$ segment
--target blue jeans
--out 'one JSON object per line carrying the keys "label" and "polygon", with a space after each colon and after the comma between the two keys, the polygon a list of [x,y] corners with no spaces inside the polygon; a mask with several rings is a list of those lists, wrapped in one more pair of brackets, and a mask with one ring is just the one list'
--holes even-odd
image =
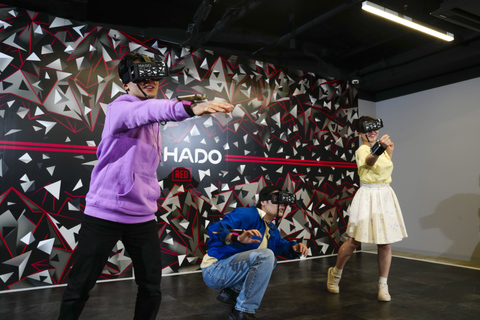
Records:
{"label": "blue jeans", "polygon": [[240,311],[250,313],[254,313],[260,304],[269,282],[272,273],[276,265],[277,261],[274,253],[269,249],[257,249],[239,253],[230,257],[218,261],[209,267],[202,269],[203,279],[208,286],[214,289],[223,289],[228,287],[239,294],[235,308]]}

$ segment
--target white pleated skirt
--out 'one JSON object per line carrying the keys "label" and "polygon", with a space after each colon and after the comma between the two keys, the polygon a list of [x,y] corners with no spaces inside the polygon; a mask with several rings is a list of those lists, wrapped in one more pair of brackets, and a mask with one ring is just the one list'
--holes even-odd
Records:
{"label": "white pleated skirt", "polygon": [[389,184],[362,184],[356,193],[349,209],[350,216],[347,228],[347,235],[360,242],[378,244],[388,244],[397,242],[407,237],[407,234],[401,210],[396,196]]}

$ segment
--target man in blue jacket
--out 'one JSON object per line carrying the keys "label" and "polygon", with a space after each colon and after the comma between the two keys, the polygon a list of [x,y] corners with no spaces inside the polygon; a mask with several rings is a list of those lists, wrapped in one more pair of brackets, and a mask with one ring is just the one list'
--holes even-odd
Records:
{"label": "man in blue jacket", "polygon": [[256,207],[246,207],[238,208],[227,214],[222,220],[211,225],[208,231],[210,238],[208,242],[208,251],[203,260],[201,265],[203,277],[206,284],[213,289],[222,289],[217,299],[222,302],[235,305],[229,316],[229,320],[256,319],[254,315],[260,304],[269,282],[272,272],[276,265],[276,256],[292,259],[300,255],[307,256],[309,250],[304,244],[282,239],[273,221],[283,216],[286,206],[281,189],[275,186],[268,186],[259,191],[259,200]]}
{"label": "man in blue jacket", "polygon": [[181,121],[196,115],[231,112],[234,108],[230,103],[216,100],[198,103],[192,103],[188,101],[155,99],[159,88],[159,77],[136,77],[135,70],[140,68],[138,63],[153,63],[149,57],[133,53],[129,53],[123,57],[118,66],[119,75],[123,83],[123,87],[128,94],[120,96],[108,106],[102,138],[97,151],[98,162],[93,170],[77,247],[75,251],[76,259],[69,276],[68,285],[64,293],[60,311],[59,319],[63,320],[78,319],[89,296],[89,292],[102,272],[113,248],[118,241],[122,241],[132,260],[135,271],[135,279],[138,286],[134,317],[135,320],[154,320],[159,310],[161,299],[160,285],[162,268],[160,243],[155,218],[160,191],[156,171],[161,159],[161,140],[159,123],[167,121]]}

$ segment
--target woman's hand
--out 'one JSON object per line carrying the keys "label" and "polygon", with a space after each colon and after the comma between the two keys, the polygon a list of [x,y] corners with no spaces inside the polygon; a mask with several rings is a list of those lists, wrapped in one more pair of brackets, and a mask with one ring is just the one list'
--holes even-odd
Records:
{"label": "woman's hand", "polygon": [[198,116],[200,115],[207,114],[212,114],[221,112],[222,113],[227,113],[231,112],[234,108],[234,106],[224,101],[216,100],[211,100],[213,101],[209,101],[198,103],[192,104],[191,108],[194,114]]}
{"label": "woman's hand", "polygon": [[380,138],[379,142],[386,150],[390,158],[392,159],[393,155],[394,145],[390,138],[390,136],[386,134]]}
{"label": "woman's hand", "polygon": [[393,144],[391,140],[389,135],[387,133],[380,138],[379,142],[383,148],[387,149],[388,148],[389,148],[391,144],[393,148]]}
{"label": "woman's hand", "polygon": [[[389,134],[384,134],[378,141],[378,142],[387,152],[390,158],[392,158],[394,145],[390,138]],[[369,166],[374,166],[380,155],[378,154],[368,154],[365,160],[365,163]]]}

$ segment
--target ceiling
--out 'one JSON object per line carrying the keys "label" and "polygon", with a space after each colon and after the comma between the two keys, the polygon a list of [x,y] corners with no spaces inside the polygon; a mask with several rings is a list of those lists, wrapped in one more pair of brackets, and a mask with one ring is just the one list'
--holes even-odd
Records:
{"label": "ceiling", "polygon": [[373,101],[379,101],[480,76],[480,0],[372,0],[377,4],[434,27],[453,33],[456,39],[451,42],[446,42],[396,24],[363,11],[361,7],[362,0],[339,1],[329,0],[202,0],[153,1],[127,2],[104,0],[0,0],[3,3],[85,23],[90,23],[193,48],[211,49],[220,54],[225,53],[271,62],[279,65],[316,73],[327,78],[338,78],[346,80],[358,80],[357,86],[361,98]]}

